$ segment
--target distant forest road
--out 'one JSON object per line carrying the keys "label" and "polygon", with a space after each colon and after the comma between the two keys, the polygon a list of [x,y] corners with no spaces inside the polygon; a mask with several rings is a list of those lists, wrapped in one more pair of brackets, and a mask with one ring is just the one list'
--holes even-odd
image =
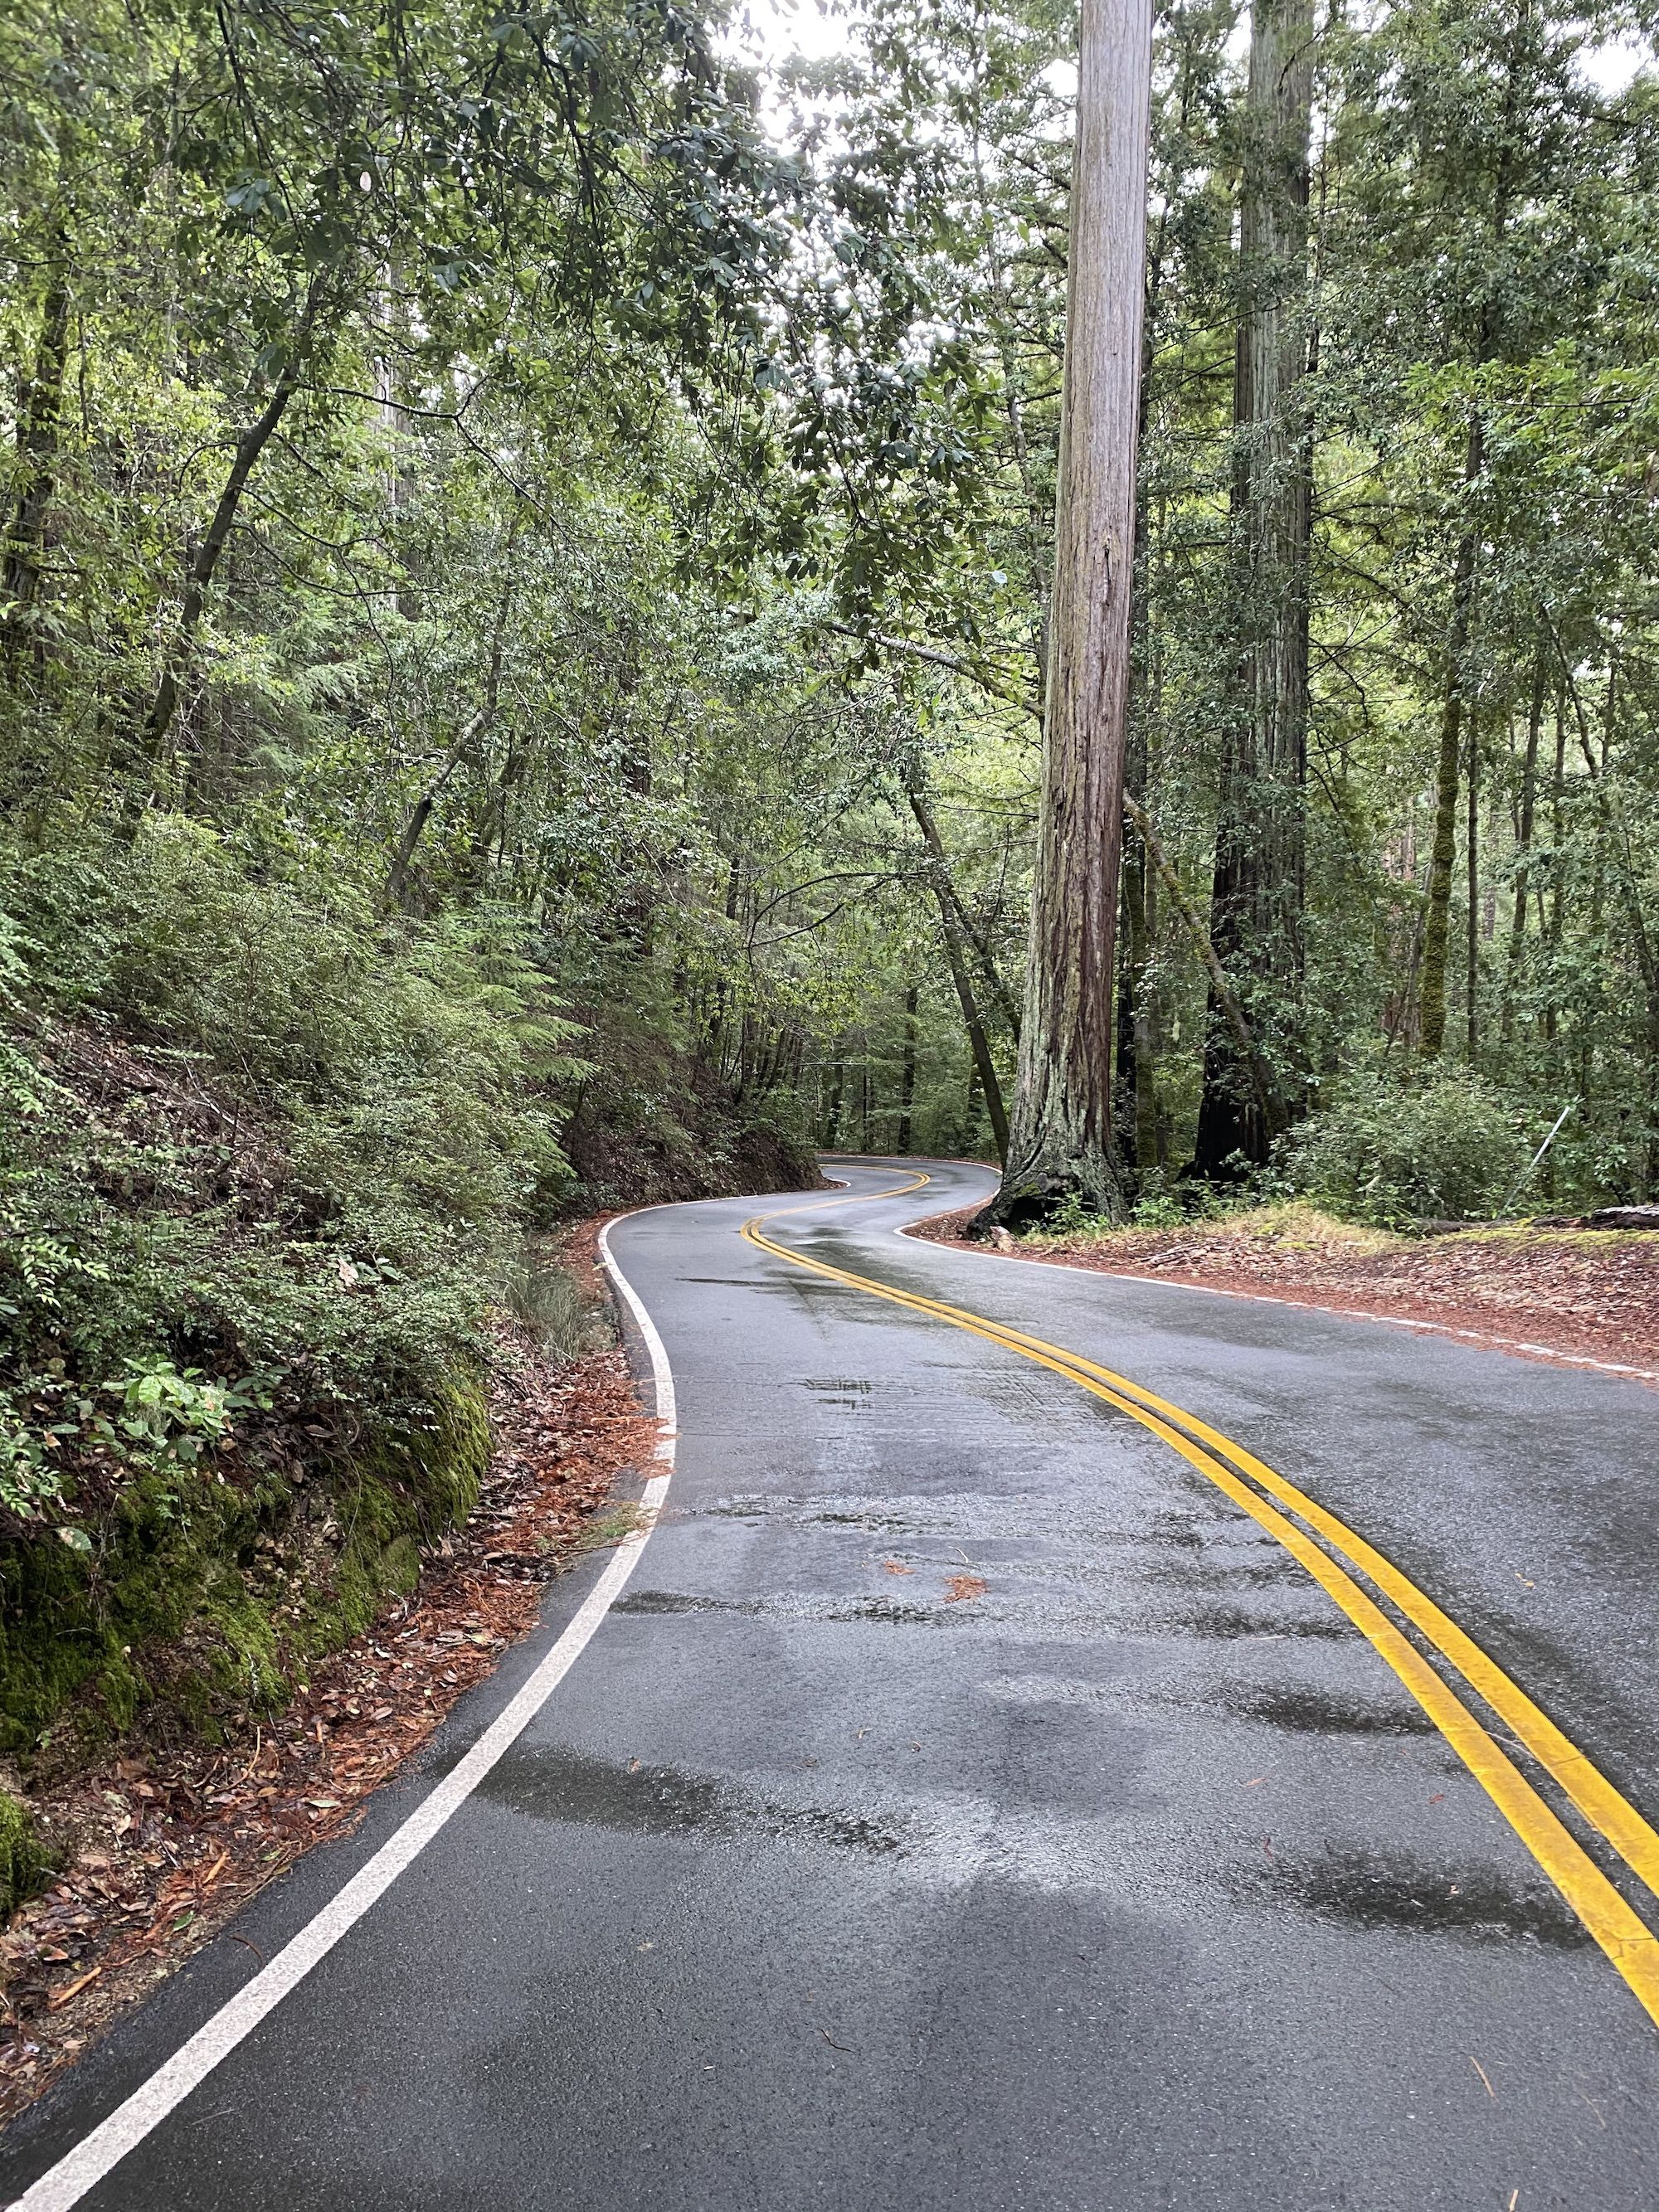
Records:
{"label": "distant forest road", "polygon": [[615,1224],[611,1249],[638,1308],[641,1372],[672,1388],[674,1466],[657,1526],[561,1584],[545,1627],[457,1711],[427,1761],[377,1800],[359,1836],[312,1855],[9,2134],[0,2149],[0,2195],[47,2212],[1652,2212],[1659,2188],[1659,1633],[1655,1396],[1642,1387],[1352,1319],[959,1251],[894,1233],[991,1188],[982,1169],[860,1159],[834,1164],[846,1194],[661,1207]]}

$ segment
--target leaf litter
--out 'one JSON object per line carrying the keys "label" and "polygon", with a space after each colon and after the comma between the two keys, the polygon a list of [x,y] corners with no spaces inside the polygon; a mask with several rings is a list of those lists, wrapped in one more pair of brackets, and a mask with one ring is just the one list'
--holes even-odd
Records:
{"label": "leaf litter", "polygon": [[[1127,1228],[1073,1241],[1055,1239],[1003,1248],[1013,1255],[1103,1273],[1145,1276],[1451,1331],[1465,1330],[1529,1356],[1604,1361],[1635,1370],[1639,1379],[1659,1382],[1659,1234],[1530,1224],[1480,1227],[1412,1238],[1347,1227],[1302,1206],[1157,1229]],[[917,1225],[913,1233],[933,1241],[981,1252],[963,1234],[975,1209],[968,1207]]]}

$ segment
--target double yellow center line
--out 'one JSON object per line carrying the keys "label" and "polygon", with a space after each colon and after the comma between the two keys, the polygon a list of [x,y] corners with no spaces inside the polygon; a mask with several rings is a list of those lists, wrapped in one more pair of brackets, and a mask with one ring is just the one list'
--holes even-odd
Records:
{"label": "double yellow center line", "polygon": [[[1508,1674],[1421,1589],[1364,1539],[1284,1476],[1206,1423],[1121,1375],[1060,1346],[969,1311],[806,1256],[763,1233],[775,1213],[753,1217],[740,1231],[748,1243],[788,1264],[976,1334],[1056,1373],[1127,1415],[1164,1442],[1286,1548],[1381,1655],[1477,1779],[1658,2026],[1659,1941],[1483,1724],[1356,1576],[1388,1601],[1556,1783],[1573,1806],[1655,1896],[1659,1899],[1659,1833]],[[930,1180],[921,1175],[892,1190],[855,1194],[860,1199],[903,1194]]]}

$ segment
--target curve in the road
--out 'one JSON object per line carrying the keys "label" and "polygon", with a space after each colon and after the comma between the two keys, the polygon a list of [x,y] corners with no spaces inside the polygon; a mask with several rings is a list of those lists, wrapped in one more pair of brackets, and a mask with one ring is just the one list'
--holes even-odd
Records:
{"label": "curve in the road", "polygon": [[[831,1199],[756,1215],[741,1227],[744,1241],[780,1260],[865,1293],[931,1316],[1021,1354],[1116,1407],[1164,1442],[1284,1546],[1342,1610],[1399,1678],[1484,1789],[1649,2014],[1659,2026],[1659,1941],[1486,1729],[1343,1565],[1269,1501],[1285,1505],[1384,1594],[1512,1730],[1591,1825],[1649,1889],[1659,1896],[1659,1834],[1511,1678],[1424,1592],[1364,1538],[1275,1470],[1208,1424],[1126,1377],[1067,1350],[980,1315],[810,1256],[764,1234],[767,1223],[843,1202]],[[878,1197],[921,1188],[930,1178],[917,1170],[912,1180]]]}

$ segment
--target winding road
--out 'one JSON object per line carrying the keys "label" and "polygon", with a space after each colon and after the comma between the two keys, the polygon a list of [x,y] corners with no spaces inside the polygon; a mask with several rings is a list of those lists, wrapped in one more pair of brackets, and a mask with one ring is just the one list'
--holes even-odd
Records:
{"label": "winding road", "polygon": [[1655,1397],[1642,1387],[1359,1320],[945,1249],[895,1232],[991,1188],[977,1167],[861,1160],[836,1164],[843,1194],[661,1207],[614,1224],[609,1239],[641,1370],[668,1420],[636,1533],[557,1586],[545,1619],[347,1841],[314,1851],[0,2142],[0,2197],[43,2212],[1655,2212],[1659,2188],[1659,1477]]}

